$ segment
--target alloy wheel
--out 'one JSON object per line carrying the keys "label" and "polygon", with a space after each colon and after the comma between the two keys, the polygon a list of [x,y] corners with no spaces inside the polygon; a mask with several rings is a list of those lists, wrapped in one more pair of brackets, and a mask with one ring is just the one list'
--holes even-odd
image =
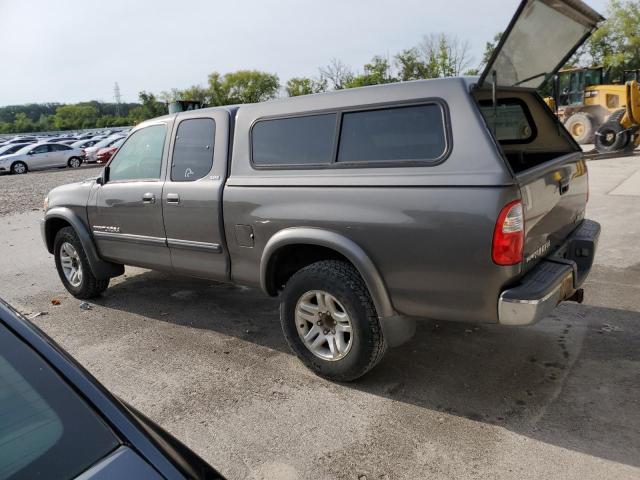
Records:
{"label": "alloy wheel", "polygon": [[60,252],[60,261],[63,272],[67,280],[72,286],[78,288],[81,284],[83,275],[80,257],[75,247],[70,242],[65,242],[61,245]]}
{"label": "alloy wheel", "polygon": [[351,349],[353,342],[353,331],[351,319],[346,309],[332,294],[321,290],[312,290],[303,294],[297,302],[295,313],[296,328],[301,339],[306,348],[316,356],[324,360],[336,361],[345,357]]}

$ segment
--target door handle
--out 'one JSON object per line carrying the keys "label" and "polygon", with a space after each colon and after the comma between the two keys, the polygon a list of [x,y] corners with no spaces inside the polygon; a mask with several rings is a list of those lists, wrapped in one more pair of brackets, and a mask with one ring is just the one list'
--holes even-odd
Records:
{"label": "door handle", "polygon": [[173,193],[168,193],[166,197],[166,199],[167,203],[176,204],[180,203],[180,198],[179,194]]}
{"label": "door handle", "polygon": [[155,203],[155,195],[152,193],[148,192],[143,195],[142,200],[143,203],[147,203],[151,204]]}
{"label": "door handle", "polygon": [[559,182],[559,191],[560,195],[563,195],[569,191],[570,181],[569,179],[564,179]]}

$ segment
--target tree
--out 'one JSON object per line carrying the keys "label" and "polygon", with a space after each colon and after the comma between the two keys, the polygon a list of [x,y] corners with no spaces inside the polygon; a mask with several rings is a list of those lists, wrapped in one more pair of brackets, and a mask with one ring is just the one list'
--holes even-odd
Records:
{"label": "tree", "polygon": [[78,105],[64,105],[57,108],[53,120],[53,125],[55,129],[62,130],[89,128],[93,127],[98,117],[98,111],[94,106],[90,105],[76,104]]}
{"label": "tree", "polygon": [[486,67],[490,60],[502,36],[502,32],[496,33],[491,41],[486,42],[485,47],[483,54],[482,59],[477,69],[478,71],[482,71]]}
{"label": "tree", "polygon": [[319,93],[326,91],[327,87],[327,80],[324,78],[295,77],[288,80],[285,87],[286,92],[289,97]]}
{"label": "tree", "polygon": [[332,58],[329,64],[319,69],[321,77],[326,79],[331,85],[332,89],[339,90],[347,88],[347,84],[351,82],[354,76],[352,70],[346,65],[336,58]]}
{"label": "tree", "polygon": [[230,73],[221,76],[217,71],[209,75],[209,87],[207,93],[209,105],[227,105],[232,104],[255,103],[272,99],[277,96],[280,86],[279,79],[277,75],[255,70],[242,70]]}
{"label": "tree", "polygon": [[387,58],[380,56],[374,56],[370,63],[364,64],[364,74],[354,76],[344,85],[348,88],[391,83],[397,81],[392,75],[390,63]]}
{"label": "tree", "polygon": [[471,59],[469,53],[470,47],[468,41],[462,41],[456,37],[452,37],[442,33],[440,34],[432,34],[425,36],[421,44],[417,47],[421,52],[426,71],[430,78],[458,76],[462,74],[468,67]]}
{"label": "tree", "polygon": [[636,0],[611,0],[607,9],[607,19],[580,50],[573,60],[578,64],[583,66],[596,65],[601,65],[610,70],[610,78],[622,78],[623,69],[640,69],[640,2]]}
{"label": "tree", "polygon": [[430,78],[431,73],[428,67],[421,57],[421,53],[417,47],[404,50],[395,56],[395,63],[398,70],[398,79],[401,81],[424,79]]}

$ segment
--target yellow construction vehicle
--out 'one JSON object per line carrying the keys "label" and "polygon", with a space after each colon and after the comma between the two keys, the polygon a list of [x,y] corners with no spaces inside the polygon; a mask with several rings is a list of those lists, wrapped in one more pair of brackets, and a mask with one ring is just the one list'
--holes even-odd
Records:
{"label": "yellow construction vehicle", "polygon": [[617,110],[609,116],[605,122],[598,128],[595,134],[595,146],[599,153],[610,153],[619,151],[626,152],[634,150],[640,143],[640,136],[639,132],[640,124],[640,88],[636,79],[625,82],[623,86],[625,103],[622,109]]}
{"label": "yellow construction vehicle", "polygon": [[554,87],[555,98],[549,98],[544,99],[550,107],[555,107],[559,118],[578,143],[583,144],[594,143],[596,131],[617,111],[625,107],[626,103],[626,86],[607,82],[606,73],[603,67],[590,67],[588,68],[573,68],[561,70],[557,76]]}

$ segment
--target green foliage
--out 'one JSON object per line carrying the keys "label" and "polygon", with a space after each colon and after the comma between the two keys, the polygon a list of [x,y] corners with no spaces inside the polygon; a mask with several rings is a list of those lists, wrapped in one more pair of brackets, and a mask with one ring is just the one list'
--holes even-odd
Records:
{"label": "green foliage", "polygon": [[406,81],[430,78],[431,73],[428,67],[422,59],[420,51],[416,46],[398,53],[395,57],[395,60],[398,71],[398,79],[401,81]]}
{"label": "green foliage", "polygon": [[288,80],[285,89],[288,96],[291,97],[319,93],[326,91],[327,87],[327,80],[323,78],[316,79],[305,77],[295,77]]}
{"label": "green foliage", "polygon": [[360,75],[355,76],[346,82],[345,87],[350,88],[373,85],[391,83],[398,81],[392,74],[391,70],[391,66],[389,62],[386,58],[379,56],[374,56],[371,62],[364,65],[364,73]]}
{"label": "green foliage", "polygon": [[583,66],[596,65],[601,65],[608,69],[610,78],[622,78],[623,69],[640,69],[640,2],[636,0],[611,0],[607,9],[607,19],[602,25],[592,36],[577,56],[577,63]]}
{"label": "green foliage", "polygon": [[277,75],[255,70],[242,70],[221,75],[217,71],[210,74],[208,79],[207,100],[207,104],[212,106],[260,102],[272,99],[277,96],[280,86],[279,79]]}

